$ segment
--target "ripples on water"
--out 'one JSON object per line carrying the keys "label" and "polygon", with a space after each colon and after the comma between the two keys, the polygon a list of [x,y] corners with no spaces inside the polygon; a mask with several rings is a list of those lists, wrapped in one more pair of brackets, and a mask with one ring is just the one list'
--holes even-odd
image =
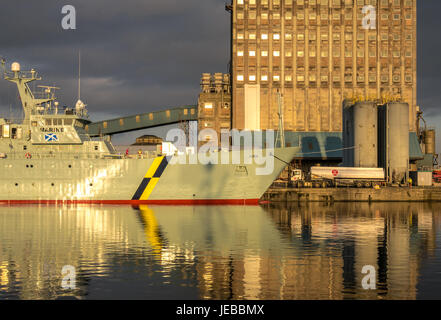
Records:
{"label": "ripples on water", "polygon": [[[441,299],[440,204],[407,204],[401,203],[373,204],[349,203],[326,206],[319,204],[259,207],[227,206],[169,206],[144,206],[137,208],[122,206],[24,206],[0,207],[0,299],[52,299],[75,296],[80,299],[415,299],[420,298]],[[364,276],[361,271],[364,265],[373,265],[377,271],[377,290],[363,290],[361,283]],[[61,286],[62,277],[61,270],[67,264],[76,268],[76,290],[64,290]]]}

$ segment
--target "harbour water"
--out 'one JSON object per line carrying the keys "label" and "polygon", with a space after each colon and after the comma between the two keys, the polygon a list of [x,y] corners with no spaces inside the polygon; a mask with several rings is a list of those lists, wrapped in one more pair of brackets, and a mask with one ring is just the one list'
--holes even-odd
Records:
{"label": "harbour water", "polygon": [[[419,203],[338,203],[327,205],[317,203],[293,204],[288,205],[248,206],[144,206],[137,208],[125,206],[0,206],[0,299],[63,299],[67,297],[79,299],[361,299],[441,299],[441,204]],[[366,265],[375,267],[375,290],[365,290],[361,284],[365,275],[361,271]],[[69,273],[69,288],[65,284],[64,266],[71,266],[76,273]]]}

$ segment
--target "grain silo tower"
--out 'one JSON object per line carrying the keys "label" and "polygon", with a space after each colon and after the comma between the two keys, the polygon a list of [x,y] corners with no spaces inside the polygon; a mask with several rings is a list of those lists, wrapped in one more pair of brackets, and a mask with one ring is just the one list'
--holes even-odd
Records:
{"label": "grain silo tower", "polygon": [[345,100],[343,107],[343,165],[349,167],[368,167],[370,168],[378,166],[378,150],[377,146],[378,140],[378,112],[376,103],[368,101],[358,102],[352,105]]}
{"label": "grain silo tower", "polygon": [[401,102],[391,102],[380,107],[378,115],[379,123],[379,165],[384,168],[389,182],[397,184],[406,183],[409,173],[409,104]]}

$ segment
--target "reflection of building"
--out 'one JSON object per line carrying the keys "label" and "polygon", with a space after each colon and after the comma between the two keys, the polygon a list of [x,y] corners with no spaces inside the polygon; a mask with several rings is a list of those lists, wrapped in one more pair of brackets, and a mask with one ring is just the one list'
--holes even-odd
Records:
{"label": "reflection of building", "polygon": [[[345,98],[360,99],[401,99],[409,103],[410,131],[416,131],[416,0],[387,1],[379,0],[368,1],[348,0],[232,0],[232,5],[227,7],[232,13],[232,124],[234,128],[255,130],[278,129],[278,92],[283,96],[284,122],[288,143],[298,144],[298,136],[305,136],[294,132],[315,132],[309,136],[317,138],[319,145],[324,146],[323,140],[333,132],[342,132],[342,103]],[[376,8],[376,29],[364,29],[362,22],[367,20],[367,12],[362,11],[366,3]],[[335,142],[328,149],[339,145]],[[313,145],[309,151],[317,151]]]}
{"label": "reflection of building", "polygon": [[[207,207],[203,206],[191,207],[143,206],[136,211],[123,206],[33,207],[3,207],[0,213],[0,297],[35,298],[54,298],[68,293],[60,289],[61,276],[60,271],[65,264],[77,267],[79,289],[72,293],[83,298],[96,296],[101,284],[112,283],[117,296],[120,284],[132,281],[128,287],[135,293],[158,299],[176,297],[211,299],[332,299],[355,298],[413,299],[417,297],[417,285],[422,276],[420,270],[424,258],[436,252],[436,237],[441,221],[440,204],[378,204],[348,203],[329,206],[310,204],[306,206],[270,207],[266,208],[239,206]],[[367,291],[360,286],[364,275],[360,272],[364,265],[373,265],[377,271],[377,290]]]}
{"label": "reflection of building", "polygon": [[[199,120],[198,118],[199,132],[206,130],[202,135],[203,141],[209,141],[216,140],[215,131],[216,133],[219,147],[220,146],[221,136],[221,130],[230,130],[231,97],[230,88],[230,80],[228,74],[216,73],[212,75],[208,73],[203,73],[201,80],[201,93],[199,94],[198,105],[198,110]],[[212,129],[211,134],[207,129]]]}

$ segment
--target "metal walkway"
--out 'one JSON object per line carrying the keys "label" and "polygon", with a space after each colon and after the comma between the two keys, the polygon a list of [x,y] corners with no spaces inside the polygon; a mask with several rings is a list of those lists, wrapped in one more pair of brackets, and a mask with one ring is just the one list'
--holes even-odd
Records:
{"label": "metal walkway", "polygon": [[104,135],[110,135],[155,127],[178,123],[182,121],[195,121],[198,117],[198,110],[197,106],[185,106],[177,108],[169,109],[162,111],[152,112],[124,117],[92,123],[85,128],[89,135],[93,137]]}

